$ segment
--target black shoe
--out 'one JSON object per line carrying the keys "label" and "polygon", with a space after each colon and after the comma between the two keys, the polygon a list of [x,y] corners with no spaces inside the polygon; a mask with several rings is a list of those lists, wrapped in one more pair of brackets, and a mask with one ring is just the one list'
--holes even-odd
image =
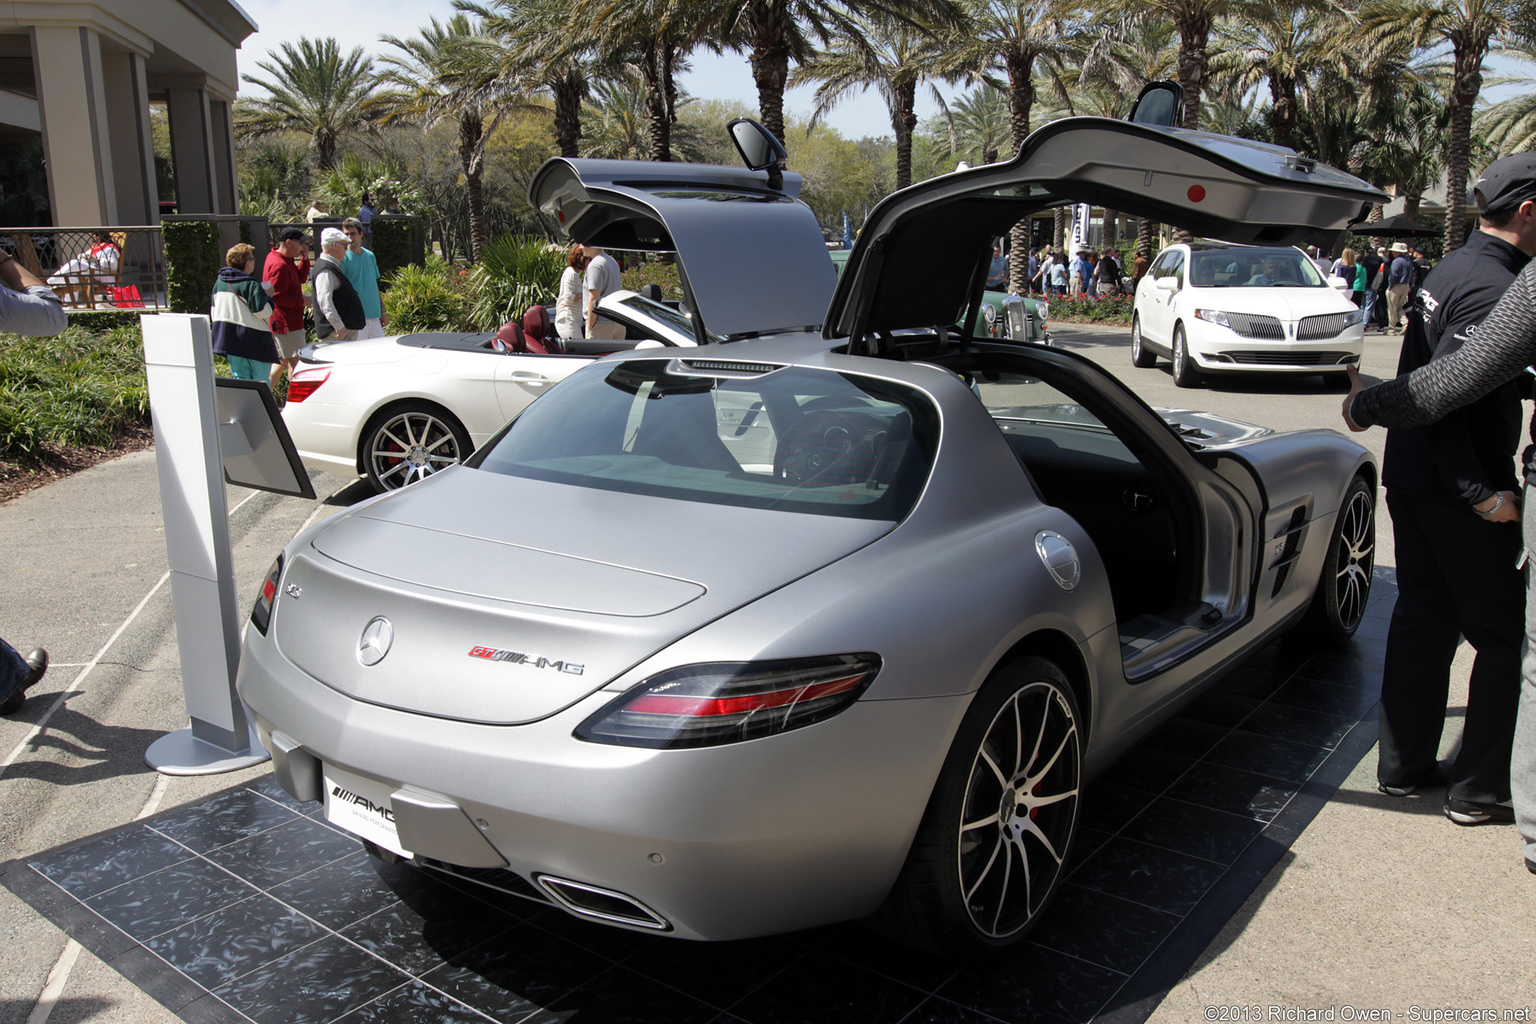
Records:
{"label": "black shoe", "polygon": [[1476,825],[1490,822],[1503,823],[1511,823],[1515,820],[1513,810],[1509,801],[1485,804],[1451,798],[1447,798],[1444,807],[1444,812],[1448,819],[1460,825]]}
{"label": "black shoe", "polygon": [[1449,773],[1445,765],[1437,763],[1435,767],[1426,777],[1409,782],[1388,784],[1384,782],[1378,782],[1378,791],[1386,795],[1396,797],[1406,797],[1424,788],[1437,788],[1446,786],[1449,781]]}
{"label": "black shoe", "polygon": [[1527,868],[1531,873],[1536,874],[1536,862],[1529,858],[1525,858],[1525,864]]}
{"label": "black shoe", "polygon": [[49,661],[48,651],[41,648],[35,648],[24,659],[29,667],[29,672],[23,679],[20,685],[0,706],[0,715],[7,715],[19,710],[25,702],[25,692],[42,679],[47,670]]}

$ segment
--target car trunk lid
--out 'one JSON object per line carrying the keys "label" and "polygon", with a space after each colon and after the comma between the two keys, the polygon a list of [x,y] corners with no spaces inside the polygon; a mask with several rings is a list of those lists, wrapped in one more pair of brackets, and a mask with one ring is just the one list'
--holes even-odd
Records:
{"label": "car trunk lid", "polygon": [[[727,612],[866,545],[893,527],[889,522],[816,517],[814,530],[806,529],[807,515],[712,505],[708,536],[686,528],[690,503],[510,477],[459,467],[340,518],[295,553],[284,575],[284,593],[274,614],[277,641],[286,658],[315,678],[358,699],[413,712],[491,724],[520,724],[551,715],[600,688],[657,650]],[[393,640],[383,657],[369,666],[360,652],[368,625],[380,616],[389,620]]]}

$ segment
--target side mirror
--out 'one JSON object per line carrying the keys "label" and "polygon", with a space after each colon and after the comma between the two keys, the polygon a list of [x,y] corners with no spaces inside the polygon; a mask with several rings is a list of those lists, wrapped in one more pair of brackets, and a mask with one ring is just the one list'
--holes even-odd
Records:
{"label": "side mirror", "polygon": [[1340,291],[1352,291],[1353,287],[1352,283],[1341,277],[1332,277],[1329,279],[1331,286]]}
{"label": "side mirror", "polygon": [[1150,82],[1142,89],[1128,120],[1137,123],[1165,126],[1179,126],[1183,124],[1184,95],[1182,87],[1176,82],[1168,80]]}
{"label": "side mirror", "polygon": [[767,170],[769,174],[769,186],[775,189],[782,188],[782,166],[787,157],[787,151],[782,142],[758,122],[743,117],[729,121],[727,128],[733,142],[745,165],[751,170]]}
{"label": "side mirror", "polygon": [[1180,284],[1179,279],[1175,276],[1169,275],[1153,279],[1156,288],[1171,292],[1175,292],[1179,290]]}

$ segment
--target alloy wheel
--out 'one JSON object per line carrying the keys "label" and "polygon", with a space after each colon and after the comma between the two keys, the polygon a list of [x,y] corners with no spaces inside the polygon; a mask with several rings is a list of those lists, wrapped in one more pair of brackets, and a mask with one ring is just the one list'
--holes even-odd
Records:
{"label": "alloy wheel", "polygon": [[417,411],[406,411],[387,419],[373,431],[368,449],[371,475],[384,489],[393,490],[425,478],[449,466],[458,464],[466,455],[452,426],[432,413]]}
{"label": "alloy wheel", "polygon": [[1063,690],[1051,681],[1035,681],[1022,686],[1001,706],[984,735],[972,765],[960,816],[958,862],[961,891],[974,928],[990,939],[1006,939],[1020,932],[1032,921],[1056,887],[1077,819],[1081,778],[1081,738],[1073,710]]}

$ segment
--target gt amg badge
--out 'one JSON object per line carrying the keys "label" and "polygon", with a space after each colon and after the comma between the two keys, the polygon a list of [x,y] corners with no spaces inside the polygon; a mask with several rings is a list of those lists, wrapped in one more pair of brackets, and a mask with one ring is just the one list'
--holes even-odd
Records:
{"label": "gt amg badge", "polygon": [[569,674],[580,675],[584,674],[584,665],[561,660],[552,660],[523,653],[480,646],[470,648],[469,656],[487,660],[523,664],[542,669],[546,668]]}
{"label": "gt amg badge", "polygon": [[387,618],[380,616],[371,620],[364,629],[357,645],[357,658],[363,666],[374,666],[384,659],[391,649],[393,638],[393,626]]}
{"label": "gt amg badge", "polygon": [[339,785],[335,785],[332,789],[331,795],[334,800],[357,806],[369,814],[376,815],[388,822],[393,823],[395,819],[391,808],[375,804],[365,797],[346,789]]}

